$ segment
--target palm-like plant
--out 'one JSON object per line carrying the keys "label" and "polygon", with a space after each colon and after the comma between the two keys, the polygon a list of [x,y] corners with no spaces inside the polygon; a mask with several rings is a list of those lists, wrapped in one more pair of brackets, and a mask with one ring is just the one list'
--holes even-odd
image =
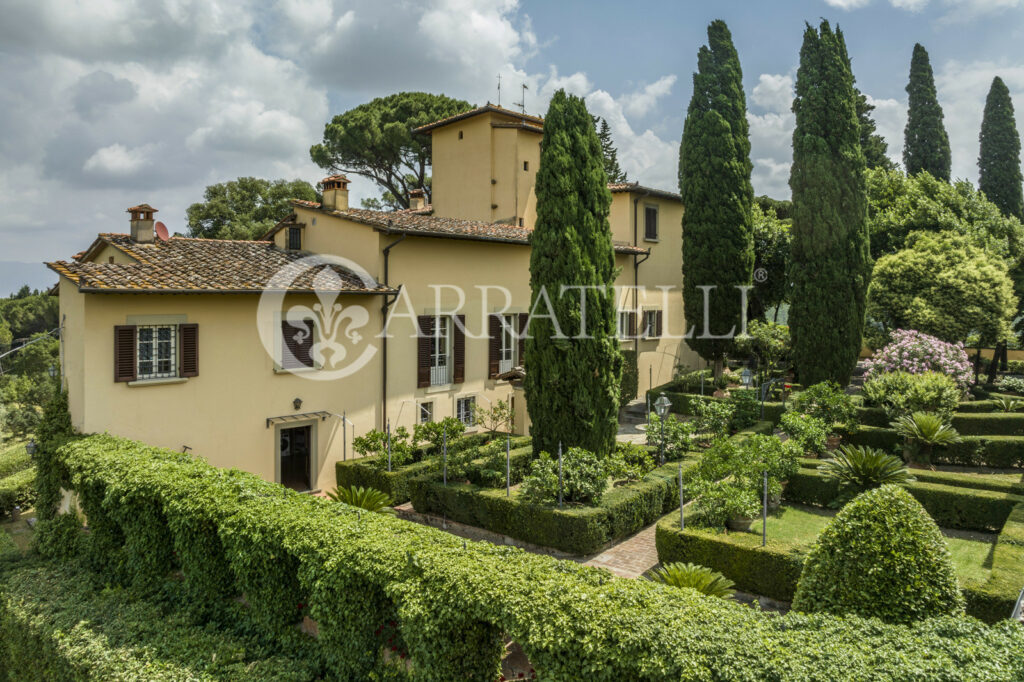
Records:
{"label": "palm-like plant", "polygon": [[675,587],[686,587],[694,589],[707,596],[723,598],[730,598],[735,592],[734,583],[720,573],[703,566],[691,563],[676,562],[648,571],[647,576],[650,580]]}
{"label": "palm-like plant", "polygon": [[1008,413],[1017,411],[1024,405],[1024,401],[1019,400],[1019,399],[1007,396],[998,396],[996,399],[999,406],[1002,411]]}
{"label": "palm-like plant", "polygon": [[908,461],[929,465],[932,451],[935,446],[943,446],[958,443],[962,440],[957,431],[940,416],[934,413],[926,412],[914,412],[913,414],[901,417],[891,424],[898,434],[905,439],[904,453]]}
{"label": "palm-like plant", "polygon": [[858,493],[887,484],[903,485],[916,480],[910,473],[902,460],[881,450],[866,446],[841,446],[833,459],[824,463],[818,469],[824,476],[838,481],[841,485],[851,487]]}
{"label": "palm-like plant", "polygon": [[392,500],[389,495],[375,488],[358,486],[347,487],[338,487],[326,494],[331,500],[373,512],[390,513],[394,511],[388,508],[392,505]]}

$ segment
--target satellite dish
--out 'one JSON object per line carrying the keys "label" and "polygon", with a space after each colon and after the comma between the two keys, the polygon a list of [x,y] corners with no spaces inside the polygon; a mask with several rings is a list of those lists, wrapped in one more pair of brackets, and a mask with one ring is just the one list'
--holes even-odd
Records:
{"label": "satellite dish", "polygon": [[162,241],[166,241],[169,239],[169,235],[167,227],[161,222],[159,221],[155,223],[155,228],[156,236]]}

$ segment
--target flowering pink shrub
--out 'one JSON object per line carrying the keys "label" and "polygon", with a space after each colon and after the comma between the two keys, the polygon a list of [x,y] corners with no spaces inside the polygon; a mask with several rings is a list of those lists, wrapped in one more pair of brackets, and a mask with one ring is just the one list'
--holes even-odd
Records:
{"label": "flowering pink shrub", "polygon": [[974,383],[973,370],[966,351],[962,343],[952,344],[915,330],[898,330],[892,333],[893,341],[875,353],[872,359],[867,361],[868,369],[865,377],[869,378],[887,373],[901,371],[913,374],[921,374],[928,371],[936,371],[950,376],[963,388]]}

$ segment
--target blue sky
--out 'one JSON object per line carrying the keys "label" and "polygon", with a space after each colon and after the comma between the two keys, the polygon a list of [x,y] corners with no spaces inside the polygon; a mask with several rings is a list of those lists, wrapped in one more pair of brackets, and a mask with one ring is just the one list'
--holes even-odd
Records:
{"label": "blue sky", "polygon": [[[531,0],[277,0],[99,0],[72,4],[59,0],[37,0],[7,5],[0,36],[0,262],[66,258],[87,245],[97,232],[126,230],[125,207],[148,201],[173,231],[185,231],[185,207],[200,199],[204,185],[246,175],[317,180],[324,174],[307,158],[330,116],[377,96],[413,89],[441,92],[477,103],[496,99],[496,75],[503,74],[505,106],[519,99],[519,83],[528,83],[527,111],[542,114],[550,96],[559,86],[586,97],[590,109],[609,120],[627,173],[646,184],[674,189],[677,150],[697,52],[712,18],[727,20],[742,61],[751,129],[755,192],[786,197],[792,121],[789,106],[804,23],[828,19],[844,28],[858,85],[877,104],[876,118],[894,159],[900,157],[910,53],[916,41],[930,52],[953,149],[953,175],[975,180],[978,130],[985,95],[994,74],[1005,78],[1019,113],[1024,110],[1024,0],[844,0],[673,2],[543,2]],[[355,198],[377,194],[369,181],[354,182]],[[0,295],[7,285],[0,264]],[[39,284],[52,279],[40,268]]]}

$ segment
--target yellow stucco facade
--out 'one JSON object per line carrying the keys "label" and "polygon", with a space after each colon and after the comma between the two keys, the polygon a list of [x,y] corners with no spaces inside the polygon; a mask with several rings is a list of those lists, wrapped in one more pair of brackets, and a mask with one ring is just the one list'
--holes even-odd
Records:
{"label": "yellow stucco facade", "polygon": [[[482,407],[513,398],[520,432],[528,429],[523,392],[491,376],[487,315],[527,313],[530,305],[529,244],[374,227],[354,213],[297,203],[291,224],[301,231],[301,251],[343,257],[398,294],[341,294],[334,302],[343,307],[361,307],[368,312],[361,343],[375,349],[370,359],[352,374],[327,380],[314,377],[316,372],[286,372],[260,335],[259,293],[108,293],[83,289],[68,277],[61,276],[62,360],[74,426],[85,432],[109,432],[205,457],[214,465],[242,468],[270,480],[281,480],[281,429],[310,426],[310,488],[332,489],[335,461],[352,455],[352,437],[386,425],[412,427],[421,417],[421,406],[428,403],[432,420],[456,415],[469,397]],[[658,337],[622,340],[624,350],[637,350],[639,392],[669,380],[678,364],[696,365],[696,359],[681,337],[685,329],[680,289],[682,204],[673,195],[636,186],[614,191],[610,220],[614,242],[639,249],[617,255],[620,310],[638,310],[637,323],[642,324],[644,310],[661,311],[664,332]],[[514,116],[488,111],[433,129],[433,216],[531,227],[536,212],[533,180],[539,161],[540,133]],[[199,371],[196,376],[139,381],[116,381],[113,329],[119,325],[198,324]],[[415,316],[465,315],[464,376],[421,386],[422,359],[415,331]],[[136,261],[110,245],[89,256],[96,263]],[[313,294],[290,294],[287,302],[312,307],[317,301]],[[288,249],[288,229],[273,234],[274,249]],[[658,223],[656,239],[644,239],[652,210]],[[387,302],[390,319],[387,342],[381,338]]]}

